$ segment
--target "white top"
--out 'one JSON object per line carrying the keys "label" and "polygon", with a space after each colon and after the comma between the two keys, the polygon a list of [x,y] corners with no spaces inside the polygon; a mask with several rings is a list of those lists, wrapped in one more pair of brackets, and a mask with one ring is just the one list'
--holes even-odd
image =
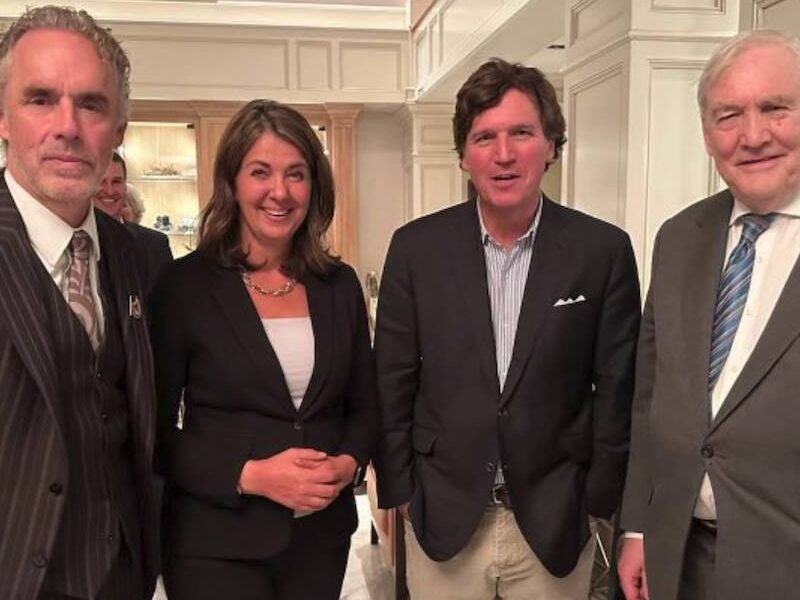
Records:
{"label": "white top", "polygon": [[295,408],[299,410],[310,381],[314,365],[315,341],[310,317],[300,317],[298,318],[276,318],[262,319],[263,326],[280,363]]}
{"label": "white top", "polygon": [[100,335],[104,332],[104,319],[102,303],[99,294],[99,278],[98,263],[100,259],[100,246],[93,204],[89,204],[89,210],[84,221],[75,229],[51,211],[19,185],[7,168],[4,177],[13,201],[19,212],[34,251],[66,300],[68,295],[66,275],[70,265],[71,255],[68,248],[75,231],[84,230],[92,240],[92,256],[90,262],[90,279]]}
{"label": "white top", "polygon": [[[759,236],[755,243],[755,258],[751,282],[744,309],[727,359],[711,394],[711,419],[715,417],[755,347],[775,307],[800,253],[800,194],[778,211],[770,227]],[[712,487],[708,475],[703,478],[694,513],[696,518],[716,520],[716,509]],[[752,211],[736,200],[730,218],[726,251],[727,258],[738,243],[743,226],[738,218]]]}

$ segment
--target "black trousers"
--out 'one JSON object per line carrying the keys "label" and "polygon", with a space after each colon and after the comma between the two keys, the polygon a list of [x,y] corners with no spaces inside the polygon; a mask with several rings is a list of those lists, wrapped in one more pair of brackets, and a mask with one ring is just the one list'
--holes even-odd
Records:
{"label": "black trousers", "polygon": [[318,529],[311,519],[301,518],[295,520],[289,545],[279,554],[266,560],[232,560],[217,558],[174,556],[165,557],[164,581],[169,600],[218,600],[222,598],[234,598],[240,600],[339,600],[350,544],[350,538],[333,543],[320,537]]}
{"label": "black trousers", "polygon": [[715,526],[693,519],[692,524],[685,551],[679,595],[679,600],[716,600],[714,581],[716,533]]}
{"label": "black trousers", "polygon": [[[127,548],[123,547],[114,561],[104,582],[96,597],[96,600],[150,600],[150,598],[145,598],[143,578],[141,566],[133,560]],[[54,592],[42,591],[38,596],[38,600],[80,600],[74,597]]]}

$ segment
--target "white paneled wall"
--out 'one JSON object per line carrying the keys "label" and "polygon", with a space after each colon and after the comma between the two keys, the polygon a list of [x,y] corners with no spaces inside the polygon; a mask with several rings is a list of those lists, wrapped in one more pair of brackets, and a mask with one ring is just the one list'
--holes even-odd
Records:
{"label": "white paneled wall", "polygon": [[205,25],[157,25],[119,24],[113,28],[129,55],[132,63],[132,95],[137,98],[183,100],[238,100],[265,96],[289,103],[348,102],[402,104],[407,100],[409,81],[409,57],[408,34],[404,32],[367,32],[352,30],[279,29],[230,26],[221,28]]}
{"label": "white paneled wall", "polygon": [[565,104],[570,135],[563,177],[563,199],[569,204],[625,228],[631,236],[645,289],[649,278],[650,256],[655,235],[662,222],[683,208],[719,188],[719,181],[704,147],[695,95],[700,72],[716,45],[737,32],[742,21],[741,4],[738,0],[568,0],[566,13],[567,62],[563,74]]}

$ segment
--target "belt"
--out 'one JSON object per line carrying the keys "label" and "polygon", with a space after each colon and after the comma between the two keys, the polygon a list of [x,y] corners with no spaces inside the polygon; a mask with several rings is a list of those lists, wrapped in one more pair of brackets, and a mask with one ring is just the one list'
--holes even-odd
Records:
{"label": "belt", "polygon": [[499,484],[492,487],[489,498],[489,506],[502,506],[511,511],[511,503],[510,498],[506,484]]}
{"label": "belt", "polygon": [[693,525],[706,532],[711,534],[716,535],[717,531],[717,520],[709,520],[705,519],[693,518],[692,521]]}

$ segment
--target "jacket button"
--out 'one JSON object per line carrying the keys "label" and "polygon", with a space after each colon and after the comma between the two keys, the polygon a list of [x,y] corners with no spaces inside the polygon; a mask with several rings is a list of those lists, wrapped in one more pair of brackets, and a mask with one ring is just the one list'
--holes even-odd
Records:
{"label": "jacket button", "polygon": [[43,554],[39,553],[33,557],[33,565],[37,568],[41,569],[46,567],[47,563],[47,558]]}
{"label": "jacket button", "polygon": [[712,446],[708,444],[704,444],[701,448],[701,455],[705,458],[712,458],[714,455],[714,451]]}
{"label": "jacket button", "polygon": [[495,472],[496,468],[494,463],[492,462],[487,462],[485,466],[485,470],[488,472]]}
{"label": "jacket button", "polygon": [[498,415],[501,417],[506,417],[508,414],[508,410],[506,409],[501,409],[500,411],[499,409]]}
{"label": "jacket button", "polygon": [[297,421],[295,422],[294,422],[293,426],[296,431],[301,431],[303,428],[303,426],[301,422]]}
{"label": "jacket button", "polygon": [[56,483],[52,483],[49,487],[49,491],[53,494],[57,496],[61,494],[63,490],[63,487],[61,483],[55,482]]}

